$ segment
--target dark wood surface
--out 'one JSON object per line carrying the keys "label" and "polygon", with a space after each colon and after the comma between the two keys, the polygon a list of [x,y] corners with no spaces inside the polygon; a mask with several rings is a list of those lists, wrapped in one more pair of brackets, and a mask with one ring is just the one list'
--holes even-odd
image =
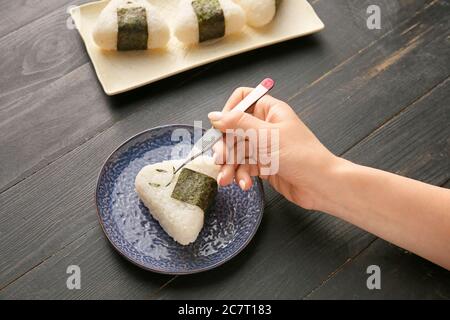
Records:
{"label": "dark wood surface", "polygon": [[[319,212],[310,212],[294,206],[270,189],[266,187],[266,208],[262,224],[252,243],[233,260],[210,272],[189,276],[172,277],[146,272],[125,261],[108,244],[97,222],[93,195],[97,175],[104,160],[123,141],[146,128],[169,123],[191,123],[195,120],[206,120],[207,112],[219,109],[236,86],[254,84],[268,75],[278,81],[272,95],[287,101],[318,136],[333,152],[358,163],[376,167],[437,185],[450,187],[450,22],[448,18],[450,3],[446,0],[395,1],[373,0],[314,0],[310,2],[327,26],[321,33],[226,59],[115,97],[108,97],[102,92],[77,31],[67,28],[67,6],[87,1],[53,1],[13,1],[0,4],[0,51],[1,59],[0,87],[0,299],[15,298],[115,298],[132,299],[209,298],[286,298],[290,299],[353,298],[450,298],[450,273],[347,223]],[[82,272],[82,290],[66,289],[66,267],[73,264],[80,265]],[[366,28],[366,9],[371,3],[381,6],[382,22],[380,31]],[[368,290],[366,268],[374,263],[382,269],[382,290]]]}

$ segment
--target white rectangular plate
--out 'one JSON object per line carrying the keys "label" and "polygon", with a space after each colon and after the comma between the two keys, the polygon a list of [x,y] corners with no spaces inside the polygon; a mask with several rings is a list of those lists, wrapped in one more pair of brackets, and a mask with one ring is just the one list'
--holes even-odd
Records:
{"label": "white rectangular plate", "polygon": [[[92,32],[96,19],[108,1],[101,1],[84,4],[71,10],[71,15],[84,42],[95,69],[100,82],[106,94],[111,95],[118,94],[159,80],[208,63],[258,48],[285,41],[317,32],[323,29],[324,25],[313,9],[306,0],[283,0],[275,18],[268,26],[258,29],[247,27],[240,34],[232,35],[216,41],[192,47],[186,47],[173,36],[165,50],[134,51],[128,52],[104,51],[97,47],[92,38]],[[158,8],[170,26],[172,18],[176,9],[178,0],[150,0],[149,2]]]}

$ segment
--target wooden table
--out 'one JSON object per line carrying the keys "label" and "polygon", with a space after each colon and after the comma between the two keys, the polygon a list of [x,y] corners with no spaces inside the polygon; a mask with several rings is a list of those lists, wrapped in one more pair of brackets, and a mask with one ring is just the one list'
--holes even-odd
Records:
{"label": "wooden table", "polygon": [[[67,6],[87,1],[48,0],[43,1],[4,1],[0,6],[0,87],[0,299],[19,298],[119,298],[123,299],[210,298],[280,298],[299,299],[336,298],[450,298],[450,273],[420,258],[340,220],[319,212],[309,212],[291,204],[273,191],[267,188],[265,214],[259,231],[249,246],[233,260],[210,272],[189,276],[165,276],[144,271],[125,261],[109,245],[98,224],[94,201],[94,186],[103,161],[122,142],[136,133],[155,126],[172,123],[193,124],[194,120],[206,120],[207,112],[220,109],[233,89],[240,85],[253,85],[268,75],[279,81],[272,95],[287,101],[325,144],[335,153],[358,163],[376,167],[436,185],[450,187],[450,3],[446,0],[389,1],[385,0],[313,0],[312,4],[327,26],[320,34],[258,50],[208,65],[119,96],[109,97],[104,94],[97,80],[78,33],[68,27]],[[368,30],[366,9],[372,3],[381,7],[381,30]],[[81,267],[81,290],[67,290],[67,268],[70,264]],[[367,290],[367,268],[370,264],[381,267],[381,290]]]}

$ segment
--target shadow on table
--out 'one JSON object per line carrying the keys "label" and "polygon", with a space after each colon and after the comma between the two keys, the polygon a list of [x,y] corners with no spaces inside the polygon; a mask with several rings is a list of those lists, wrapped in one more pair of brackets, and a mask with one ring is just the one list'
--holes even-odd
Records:
{"label": "shadow on table", "polygon": [[[112,109],[118,112],[126,108],[135,108],[150,98],[153,99],[168,94],[181,87],[190,85],[192,79],[197,79],[196,82],[207,83],[210,81],[219,81],[224,78],[228,78],[238,72],[247,73],[256,67],[261,66],[268,66],[272,63],[276,63],[285,57],[293,55],[302,60],[302,56],[323,51],[322,44],[319,40],[320,34],[318,35],[312,35],[291,40],[281,43],[244,53],[204,65],[182,73],[159,81],[118,95],[107,97]],[[243,85],[249,85],[244,82]],[[268,74],[265,76],[272,76]]]}

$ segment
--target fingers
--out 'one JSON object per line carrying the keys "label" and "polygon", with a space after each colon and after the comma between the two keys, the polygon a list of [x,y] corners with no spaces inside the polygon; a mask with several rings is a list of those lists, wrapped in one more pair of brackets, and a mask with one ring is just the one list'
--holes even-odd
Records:
{"label": "fingers", "polygon": [[233,130],[234,129],[243,129],[243,130],[264,128],[268,127],[268,123],[254,116],[247,113],[235,111],[236,112],[211,112],[208,116],[213,126],[223,132],[226,132],[227,129]]}
{"label": "fingers", "polygon": [[247,191],[252,187],[252,180],[250,172],[251,166],[247,164],[243,164],[236,167],[235,165],[223,165],[217,179],[219,186],[226,186],[236,181],[242,190]]}
{"label": "fingers", "polygon": [[257,164],[257,147],[256,142],[249,141],[243,136],[226,136],[217,142],[212,148],[214,161],[216,165],[231,164],[239,165],[244,163],[251,164]]}
{"label": "fingers", "polygon": [[259,169],[257,165],[255,164],[251,164],[249,167],[249,173],[251,177],[254,177],[259,176]]}
{"label": "fingers", "polygon": [[225,164],[227,154],[226,145],[223,139],[221,139],[214,145],[212,149],[213,153],[213,157],[215,164],[220,165],[221,165]]}
{"label": "fingers", "polygon": [[[259,170],[256,164],[256,160],[252,159],[253,156],[250,150],[250,142],[246,140],[242,140],[235,137],[231,137],[231,142],[221,140],[213,146],[215,164],[216,163],[222,165],[217,181],[220,186],[226,186],[234,182],[237,182],[241,189],[245,191],[249,190],[253,185],[251,176],[259,176]],[[240,144],[242,152],[231,152],[235,149],[240,149],[236,146]]]}
{"label": "fingers", "polygon": [[[250,159],[248,159],[251,155],[249,151],[249,141],[238,139],[235,137],[231,137],[229,141],[224,141],[222,140],[215,144],[213,148],[214,154],[214,160],[216,164],[221,164],[222,166],[217,181],[220,186],[226,186],[236,181],[242,190],[249,190],[252,186],[251,172],[254,176],[258,176],[258,169],[256,165],[249,165]],[[236,145],[240,145],[244,152],[234,152],[230,153],[232,149],[236,149]]]}
{"label": "fingers", "polygon": [[[259,118],[265,120],[264,114],[267,114],[269,109],[281,101],[271,96],[267,94],[258,100],[256,104],[247,111],[247,113],[250,113]],[[240,87],[235,90],[226,103],[222,111],[223,112],[228,112],[232,110],[255,88],[245,87]]]}
{"label": "fingers", "polygon": [[[285,103],[268,95],[264,96],[255,104],[251,114],[242,112],[235,111],[231,112],[254,88],[242,87],[235,90],[226,103],[222,112],[212,112],[208,116],[213,126],[224,133],[231,129],[232,134],[226,134],[224,139],[215,145],[213,149],[216,164],[222,165],[221,170],[218,176],[218,182],[220,186],[225,186],[236,181],[244,191],[252,187],[252,176],[260,176],[264,179],[268,179],[270,176],[263,176],[255,158],[258,153],[258,135],[259,129],[267,129],[269,133],[273,128],[277,128],[276,123],[284,121],[291,121],[297,117],[294,111]],[[236,141],[239,142],[240,134],[247,135],[256,133],[256,137],[247,139],[255,142],[249,149],[249,143],[245,142],[244,159],[239,159],[239,149],[236,145]]]}
{"label": "fingers", "polygon": [[252,180],[250,174],[250,165],[246,164],[242,164],[244,165],[241,165],[237,168],[236,173],[235,179],[238,183],[241,189],[245,191],[249,190],[251,188],[252,184]]}
{"label": "fingers", "polygon": [[[210,119],[213,126],[224,132],[227,129],[233,129],[240,128],[245,129],[258,127],[258,122],[254,122],[254,118],[259,119],[269,123],[276,123],[285,120],[291,120],[297,118],[295,112],[291,109],[289,105],[269,95],[264,96],[250,109],[246,113],[252,114],[253,118],[249,118],[241,113],[238,115],[231,111],[254,89],[247,87],[240,87],[235,90],[226,103],[222,111],[223,112],[211,112],[208,116]],[[259,123],[260,127],[263,123]]]}

